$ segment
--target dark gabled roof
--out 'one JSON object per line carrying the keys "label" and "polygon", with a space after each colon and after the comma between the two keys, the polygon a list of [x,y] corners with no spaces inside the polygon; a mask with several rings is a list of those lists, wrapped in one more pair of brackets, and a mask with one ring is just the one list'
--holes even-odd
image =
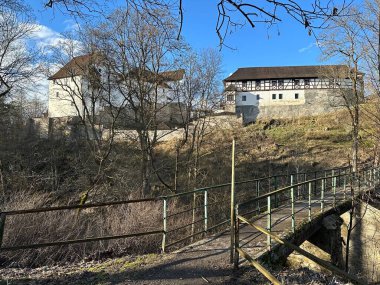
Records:
{"label": "dark gabled roof", "polygon": [[83,55],[72,58],[68,63],[59,70],[53,75],[48,78],[48,80],[60,79],[74,76],[83,75],[88,71],[88,68],[93,60],[94,60],[94,56],[89,54],[85,55]]}
{"label": "dark gabled roof", "polygon": [[[66,78],[74,76],[83,75],[87,73],[90,66],[94,63],[100,63],[100,55],[90,54],[85,55],[77,56],[72,59],[64,66],[53,75],[47,79],[50,80]],[[164,86],[164,82],[173,81],[178,81],[183,79],[185,73],[184,69],[163,72],[156,74],[148,70],[142,72],[137,69],[133,69],[130,73],[131,75],[136,76],[138,75],[144,77],[148,82],[152,81],[159,81]]]}
{"label": "dark gabled roof", "polygon": [[231,75],[223,80],[226,81],[255,80],[273,79],[290,78],[314,78],[323,76],[325,74],[337,74],[337,73],[346,75],[350,72],[346,65],[317,65],[315,66],[289,66],[267,67],[252,67],[240,68]]}
{"label": "dark gabled roof", "polygon": [[178,81],[183,79],[185,72],[185,70],[184,69],[180,69],[178,70],[177,70],[161,72],[160,75],[163,77],[164,81]]}

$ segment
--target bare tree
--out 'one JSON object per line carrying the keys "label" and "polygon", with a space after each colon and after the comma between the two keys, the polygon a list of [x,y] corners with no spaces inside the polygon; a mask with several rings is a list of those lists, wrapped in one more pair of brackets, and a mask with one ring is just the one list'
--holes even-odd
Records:
{"label": "bare tree", "polygon": [[[53,58],[55,63],[60,62],[62,66],[60,70],[49,78],[51,82],[50,101],[55,105],[59,104],[60,108],[68,110],[67,116],[73,116],[79,119],[79,133],[73,137],[80,140],[84,138],[96,167],[95,174],[91,170],[87,176],[92,186],[84,191],[81,202],[85,203],[91,191],[94,195],[97,190],[97,185],[104,181],[107,175],[107,169],[110,165],[109,158],[113,149],[115,141],[115,130],[117,121],[124,106],[124,101],[119,104],[115,104],[114,89],[112,85],[114,81],[110,76],[110,69],[104,56],[91,45],[91,38],[88,30],[82,30],[78,39],[65,41],[57,50]],[[77,57],[77,53],[82,53],[83,55]]]}
{"label": "bare tree", "polygon": [[176,29],[171,17],[163,10],[156,10],[155,14],[160,18],[163,25],[156,26],[149,15],[143,16],[137,13],[134,8],[127,10],[118,10],[111,14],[104,23],[92,31],[95,40],[93,45],[103,54],[110,69],[111,76],[114,80],[114,91],[120,99],[125,104],[123,112],[124,128],[136,129],[141,156],[141,172],[142,190],[141,194],[146,197],[150,192],[152,175],[156,174],[162,183],[165,183],[155,170],[154,160],[155,156],[154,149],[159,139],[158,129],[161,119],[166,107],[175,102],[176,93],[172,92],[168,82],[177,81],[176,77],[181,76],[182,71],[171,71],[176,54],[182,49],[182,43],[176,40]]}
{"label": "bare tree", "polygon": [[17,1],[9,1],[0,6],[0,97],[8,96],[10,92],[17,92],[17,90],[28,88],[36,72],[36,53],[29,48],[24,41],[29,38],[36,28],[30,18]]}
{"label": "bare tree", "polygon": [[332,68],[329,73],[324,75],[328,78],[330,87],[335,88],[338,99],[333,104],[342,106],[347,110],[350,119],[352,136],[352,142],[351,161],[353,170],[355,173],[358,169],[359,136],[360,124],[360,112],[361,104],[364,98],[363,73],[359,70],[364,58],[365,52],[362,48],[359,42],[359,36],[361,32],[361,28],[353,21],[351,17],[336,19],[332,28],[321,36],[320,43],[322,47],[323,55],[326,59],[333,58],[338,58],[344,66],[336,68]]}

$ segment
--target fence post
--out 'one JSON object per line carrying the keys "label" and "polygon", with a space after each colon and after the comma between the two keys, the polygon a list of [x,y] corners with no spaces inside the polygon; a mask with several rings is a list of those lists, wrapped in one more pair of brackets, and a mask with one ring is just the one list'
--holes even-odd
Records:
{"label": "fence post", "polygon": [[291,190],[291,209],[292,225],[292,231],[294,234],[295,230],[295,208],[294,201],[295,203],[294,194],[294,187],[292,187]]}
{"label": "fence post", "polygon": [[325,184],[325,180],[326,179],[322,178],[321,183],[321,211],[323,214],[324,210],[324,198]]}
{"label": "fence post", "polygon": [[234,268],[237,269],[238,269],[239,259],[239,255],[238,248],[240,247],[239,242],[239,231],[240,227],[239,223],[240,223],[239,219],[237,218],[238,214],[238,205],[236,205],[235,210],[235,230],[234,235],[235,235],[234,239],[235,247],[234,245],[235,250],[234,261]]}
{"label": "fence post", "polygon": [[230,263],[234,263],[234,257],[235,237],[235,221],[236,217],[235,208],[235,138],[233,138],[232,145],[231,169],[231,189],[230,200],[231,198],[230,204],[231,202],[230,209],[230,236],[231,240],[230,249]]}
{"label": "fence post", "polygon": [[204,230],[206,234],[208,230],[208,193],[206,189],[204,192]]}
{"label": "fence post", "polygon": [[293,185],[294,183],[294,177],[292,174],[290,177],[290,185]]}
{"label": "fence post", "polygon": [[162,251],[164,254],[165,250],[166,244],[167,224],[167,200],[165,197],[163,200],[163,229],[162,246]]}
{"label": "fence post", "polygon": [[336,205],[336,185],[337,177],[333,177],[333,207],[337,206]]}
{"label": "fence post", "polygon": [[[268,196],[267,199],[267,213],[268,211],[267,220],[267,229],[270,233],[271,231],[271,196]],[[271,250],[271,236],[269,235],[267,235],[267,242],[269,250]]]}
{"label": "fence post", "polygon": [[311,222],[311,200],[312,188],[312,184],[313,183],[309,182],[308,193],[308,211],[309,209],[308,218],[309,222]]}
{"label": "fence post", "polygon": [[6,214],[2,212],[0,212],[0,252],[1,250],[1,249],[4,233],[6,217]]}

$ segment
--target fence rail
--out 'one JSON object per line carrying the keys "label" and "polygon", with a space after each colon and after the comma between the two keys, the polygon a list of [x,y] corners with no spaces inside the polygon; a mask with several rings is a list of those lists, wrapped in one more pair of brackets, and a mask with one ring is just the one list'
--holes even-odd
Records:
{"label": "fence rail", "polygon": [[[231,248],[235,267],[239,266],[239,255],[241,255],[251,264],[255,266],[245,248],[248,248],[249,244],[257,243],[258,238],[266,235],[266,250],[271,250],[273,243],[273,239],[294,249],[294,246],[282,240],[276,235],[273,234],[274,227],[278,227],[280,223],[291,221],[290,232],[295,233],[297,226],[312,221],[313,217],[326,211],[327,207],[334,208],[341,204],[357,197],[365,192],[373,190],[380,182],[380,168],[369,168],[356,173],[350,172],[332,171],[331,175],[295,183],[291,178],[291,185],[289,185],[236,204],[234,209],[236,217],[230,232],[235,234]],[[247,224],[252,228],[257,230],[257,234],[250,233],[250,240],[241,240],[241,223]],[[362,284],[358,280],[339,271],[338,273],[345,278],[354,281],[358,284]],[[297,214],[307,211],[307,214],[300,218],[297,224]],[[252,223],[259,221],[266,226],[266,229]],[[286,224],[281,231],[285,234],[289,228]],[[277,214],[277,221],[273,223],[273,214]],[[280,211],[286,208],[291,209],[289,213]],[[278,197],[286,197],[287,199],[279,200]],[[348,196],[347,190],[351,190]],[[321,265],[326,267],[326,263]]]}
{"label": "fence rail", "polygon": [[[226,224],[230,222],[230,199],[232,182],[201,188],[186,192],[152,198],[120,201],[115,201],[77,205],[50,207],[34,209],[14,210],[0,212],[0,252],[18,250],[67,245],[71,244],[120,239],[143,236],[162,235],[161,248],[163,253],[169,248],[183,246],[205,235],[227,229]],[[149,202],[161,203],[161,222],[157,224],[155,229],[141,231],[133,233],[124,233],[111,235],[86,237],[66,240],[45,241],[32,244],[17,244],[3,245],[4,237],[7,233],[6,221],[8,216],[31,215],[41,213],[78,210],[78,215],[82,210],[94,208],[103,208],[112,206],[145,203]],[[312,172],[304,172],[270,176],[249,180],[234,182],[236,203],[258,201],[257,206],[260,213],[265,205],[262,201],[263,197],[270,197],[274,192],[279,194],[286,190],[272,190],[282,187],[288,187],[289,183],[293,183],[293,189],[303,185],[307,179],[321,177],[329,179],[328,173],[346,173],[349,167],[344,167]],[[282,203],[281,196],[277,194],[273,203],[278,206]]]}

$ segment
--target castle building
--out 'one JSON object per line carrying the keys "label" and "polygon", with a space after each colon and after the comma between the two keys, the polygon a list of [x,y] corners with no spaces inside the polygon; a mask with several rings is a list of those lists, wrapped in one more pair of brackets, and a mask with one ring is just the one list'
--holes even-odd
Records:
{"label": "castle building", "polygon": [[[224,80],[225,111],[234,112],[241,116],[242,114],[244,123],[254,122],[258,119],[285,118],[292,118],[296,117],[317,115],[330,112],[342,107],[344,103],[342,99],[341,92],[352,92],[353,83],[352,78],[354,72],[344,65],[326,65],[322,66],[293,66],[271,67],[254,67],[240,68]],[[357,77],[362,84],[363,73],[358,72]]]}

